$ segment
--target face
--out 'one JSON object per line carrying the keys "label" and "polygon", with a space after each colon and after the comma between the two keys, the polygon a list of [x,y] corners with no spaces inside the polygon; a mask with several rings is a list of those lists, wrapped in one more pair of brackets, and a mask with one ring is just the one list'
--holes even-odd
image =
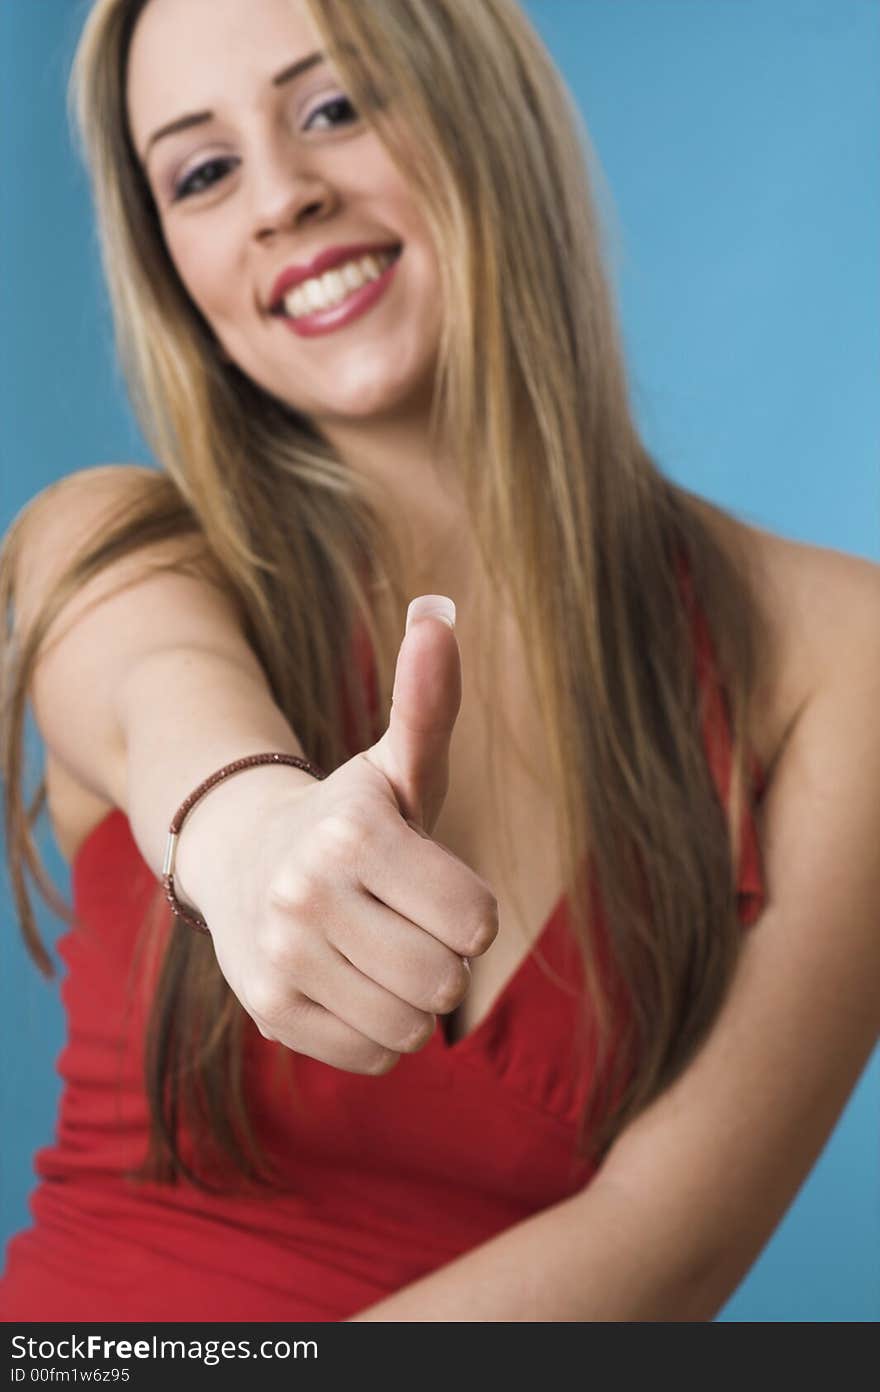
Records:
{"label": "face", "polygon": [[[265,390],[321,424],[400,415],[429,400],[440,330],[438,273],[432,245],[403,178],[378,138],[351,104],[328,61],[305,63],[323,44],[301,0],[149,0],[135,29],[130,52],[127,97],[132,138],[154,196],[167,246],[183,284],[231,360]],[[316,256],[341,247],[343,254],[332,273],[317,267],[321,287],[339,302],[320,301],[311,263]],[[387,251],[398,246],[403,252],[389,265]],[[310,281],[293,285],[299,267]],[[373,247],[373,264],[361,257]]]}

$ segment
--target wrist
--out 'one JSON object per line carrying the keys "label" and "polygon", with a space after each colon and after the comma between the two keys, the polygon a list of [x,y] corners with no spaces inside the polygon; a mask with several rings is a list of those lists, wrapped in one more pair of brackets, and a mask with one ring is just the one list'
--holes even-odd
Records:
{"label": "wrist", "polygon": [[231,873],[235,882],[235,866],[253,864],[254,838],[259,839],[268,810],[299,796],[318,781],[310,774],[293,766],[264,764],[241,769],[208,789],[190,809],[178,833],[174,870],[174,893],[182,907],[205,919],[219,880],[228,887]]}

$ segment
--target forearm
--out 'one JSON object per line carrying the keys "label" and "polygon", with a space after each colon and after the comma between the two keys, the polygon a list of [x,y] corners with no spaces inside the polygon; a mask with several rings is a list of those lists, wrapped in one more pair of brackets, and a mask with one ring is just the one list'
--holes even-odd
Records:
{"label": "forearm", "polygon": [[[244,631],[243,614],[222,571],[195,526],[191,532],[150,542],[98,570],[71,594],[42,636],[28,691],[41,735],[56,762],[100,800],[125,810],[140,852],[157,878],[161,875],[169,824],[178,806],[195,787],[220,766],[244,755],[271,750],[302,756],[303,751],[278,706]],[[15,639],[23,649],[72,552],[101,534],[133,500],[143,501],[144,469],[105,467],[74,474],[32,500],[15,545],[12,612]],[[314,782],[305,771],[285,766],[250,769],[212,790],[187,819],[178,848],[175,880],[181,898],[194,904],[223,851],[224,838],[206,833],[223,811],[227,838],[259,804],[261,789],[305,788]]]}
{"label": "forearm", "polygon": [[640,1221],[622,1195],[596,1181],[581,1193],[523,1221],[465,1255],[354,1316],[355,1321],[450,1322],[711,1321],[729,1292],[694,1260],[694,1234],[676,1231],[660,1212],[649,1223]]}
{"label": "forearm", "polygon": [[[199,783],[225,763],[257,752],[276,751],[307,757],[260,676],[230,656],[192,647],[165,649],[145,657],[133,668],[120,694],[118,708],[125,753],[128,816],[138,848],[158,878],[161,874],[168,828],[176,808]],[[242,819],[257,815],[263,795],[277,795],[280,786],[313,785],[310,774],[292,767],[257,766],[217,786],[193,807],[179,841],[175,874],[175,886],[183,903],[199,907],[222,841],[212,834]]]}

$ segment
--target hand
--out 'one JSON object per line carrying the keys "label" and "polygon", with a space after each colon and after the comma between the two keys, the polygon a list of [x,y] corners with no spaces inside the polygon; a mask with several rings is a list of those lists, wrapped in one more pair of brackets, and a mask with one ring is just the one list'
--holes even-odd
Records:
{"label": "hand", "polygon": [[489,885],[430,835],[447,795],[450,740],[461,702],[461,660],[454,629],[433,616],[414,620],[398,653],[389,726],[378,742],[318,782],[285,786],[283,769],[272,770],[279,788],[243,839],[241,814],[230,797],[230,845],[239,847],[235,856],[222,856],[202,908],[211,931],[218,962],[230,986],[265,1038],[349,1072],[380,1075],[428,1042],[436,1023],[435,1014],[451,1012],[465,996],[471,976],[467,959],[485,952],[498,932],[498,905]]}

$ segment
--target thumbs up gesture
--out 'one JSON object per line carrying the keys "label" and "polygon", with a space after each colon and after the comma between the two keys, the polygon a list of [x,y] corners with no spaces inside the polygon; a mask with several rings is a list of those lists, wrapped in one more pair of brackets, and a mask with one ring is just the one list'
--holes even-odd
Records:
{"label": "thumbs up gesture", "polygon": [[403,817],[429,836],[441,812],[448,786],[449,748],[461,701],[461,665],[458,644],[454,634],[455,604],[444,596],[425,595],[413,600],[408,609],[406,633],[398,655],[389,725],[383,737],[363,756],[388,779]]}
{"label": "thumbs up gesture", "polygon": [[456,1009],[471,981],[468,959],[486,952],[498,932],[498,905],[490,887],[464,863],[430,837],[448,790],[450,741],[461,702],[461,658],[454,630],[454,604],[444,596],[424,595],[411,602],[396,668],[389,725],[379,741],[318,782],[286,781],[284,768],[274,770],[279,789],[242,841],[242,814],[230,804],[230,858],[222,855],[210,899],[202,904],[222,973],[264,1037],[338,1068],[364,1074],[381,1074],[428,1043],[439,1015]]}

